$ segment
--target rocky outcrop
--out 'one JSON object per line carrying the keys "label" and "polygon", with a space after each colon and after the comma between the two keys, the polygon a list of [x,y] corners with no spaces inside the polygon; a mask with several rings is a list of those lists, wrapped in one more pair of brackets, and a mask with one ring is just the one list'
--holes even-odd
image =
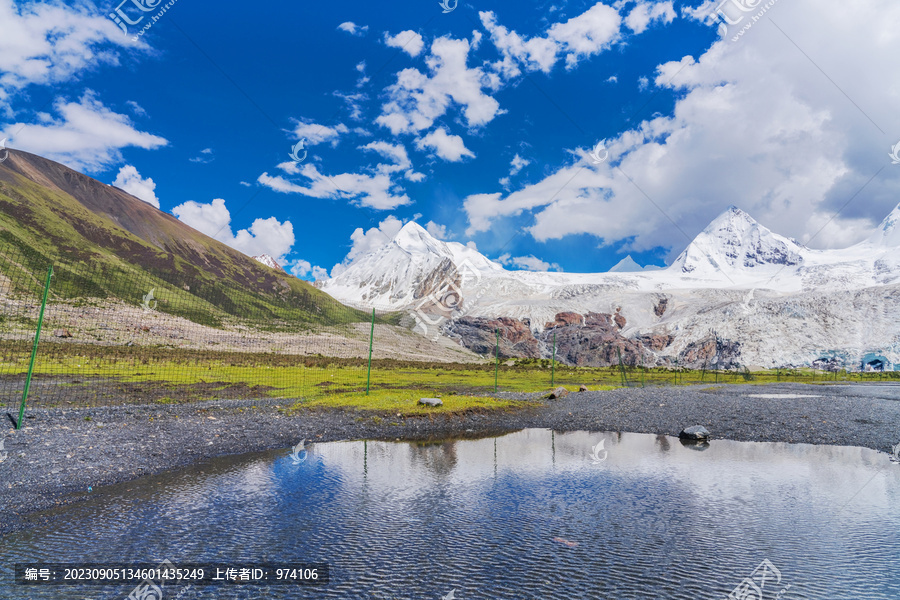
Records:
{"label": "rocky outcrop", "polygon": [[[533,333],[528,322],[510,318],[489,319],[478,317],[464,317],[451,322],[446,326],[446,332],[468,349],[483,355],[493,355],[496,347],[496,330],[500,331],[500,357],[548,358],[552,356],[555,342],[557,361],[568,365],[601,367],[619,364],[619,355],[625,365],[655,364],[655,358],[648,353],[642,339],[628,339],[621,335],[619,322],[624,323],[624,316],[590,312],[584,315],[572,312],[557,313],[553,322],[548,322],[542,332]],[[648,336],[648,341],[662,349],[671,343],[671,336]]]}
{"label": "rocky outcrop", "polygon": [[668,298],[662,297],[654,308],[654,312],[657,317],[662,317],[667,309]]}
{"label": "rocky outcrop", "polygon": [[635,339],[639,340],[646,347],[656,352],[660,351],[671,345],[675,338],[673,335],[653,334],[642,334]]}
{"label": "rocky outcrop", "polygon": [[695,369],[732,369],[740,366],[740,342],[726,340],[713,335],[707,338],[689,343],[679,355],[679,366]]}
{"label": "rocky outcrop", "polygon": [[545,330],[568,325],[580,325],[584,323],[584,317],[578,313],[570,312],[561,312],[556,315],[554,321],[545,324]]}
{"label": "rocky outcrop", "polygon": [[644,356],[645,352],[641,342],[623,337],[620,333],[619,320],[624,321],[624,316],[590,312],[580,319],[562,317],[563,313],[557,314],[556,323],[571,321],[540,332],[537,337],[547,348],[552,350],[554,335],[556,340],[556,357],[561,362],[575,366],[591,366],[595,367],[617,365],[621,354],[623,363],[629,365],[638,365],[642,362],[653,363],[653,359]]}
{"label": "rocky outcrop", "polygon": [[479,354],[492,355],[496,352],[496,331],[500,332],[499,358],[540,358],[541,354],[539,345],[530,328],[530,323],[507,317],[502,317],[498,319],[489,319],[481,317],[462,317],[447,324],[446,331],[450,336],[460,341],[463,346]]}

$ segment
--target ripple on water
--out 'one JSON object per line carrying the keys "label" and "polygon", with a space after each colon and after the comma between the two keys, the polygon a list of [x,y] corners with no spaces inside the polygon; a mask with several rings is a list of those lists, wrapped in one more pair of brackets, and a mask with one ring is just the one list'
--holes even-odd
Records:
{"label": "ripple on water", "polygon": [[[855,448],[714,441],[703,453],[683,446],[675,439],[654,435],[527,430],[497,438],[429,444],[374,442],[312,444],[306,461],[295,465],[286,451],[220,459],[206,465],[102,489],[84,503],[50,512],[52,523],[3,537],[0,559],[6,577],[0,583],[0,597],[24,597],[9,582],[10,566],[16,562],[46,560],[73,562],[158,562],[166,558],[176,563],[330,562],[333,583],[319,588],[189,588],[178,598],[364,598],[371,599],[440,598],[455,589],[455,598],[592,598],[724,598],[766,558],[777,568],[781,579],[766,583],[766,599],[788,587],[784,600],[821,598],[890,599],[900,598],[900,510],[900,469],[877,452]],[[124,598],[126,588],[29,589],[31,598]],[[608,455],[603,461],[591,460],[591,450],[603,438]]]}

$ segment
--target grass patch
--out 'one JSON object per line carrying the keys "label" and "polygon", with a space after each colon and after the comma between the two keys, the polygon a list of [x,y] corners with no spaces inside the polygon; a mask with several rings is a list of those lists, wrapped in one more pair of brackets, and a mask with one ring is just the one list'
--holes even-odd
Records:
{"label": "grass patch", "polygon": [[[62,402],[89,405],[144,403],[169,404],[231,398],[283,398],[289,402],[301,398],[303,406],[340,406],[414,414],[434,412],[431,408],[415,406],[418,397],[441,396],[448,411],[504,408],[507,401],[486,401],[494,393],[495,365],[487,363],[457,364],[387,360],[373,360],[370,396],[365,396],[367,372],[365,359],[259,353],[245,353],[135,346],[125,347],[62,343],[42,344],[35,366],[35,381],[52,380],[59,384],[51,386],[33,386],[29,401],[49,406]],[[552,374],[541,361],[507,361],[496,374],[499,392],[540,392],[561,385],[574,392],[583,384],[593,391],[618,389],[622,387],[731,384],[763,384],[781,382],[826,384],[889,381],[900,381],[900,372],[874,373],[827,372],[810,370],[732,371],[698,371],[632,367],[614,368],[577,368],[557,365]],[[20,393],[30,354],[29,341],[0,341],[0,385],[13,396]]]}

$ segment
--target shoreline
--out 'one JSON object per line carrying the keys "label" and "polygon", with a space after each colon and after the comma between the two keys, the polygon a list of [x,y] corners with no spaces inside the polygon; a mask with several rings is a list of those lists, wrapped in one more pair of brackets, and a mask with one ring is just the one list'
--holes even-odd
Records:
{"label": "shoreline", "polygon": [[[8,456],[0,465],[0,535],[35,526],[55,517],[41,512],[78,501],[97,488],[195,464],[217,457],[292,447],[302,439],[317,442],[363,439],[414,441],[498,435],[527,428],[645,433],[676,436],[683,427],[703,424],[711,433],[711,440],[801,443],[864,447],[888,453],[900,440],[900,384],[816,384],[777,383],[760,385],[732,384],[620,389],[608,391],[572,392],[562,400],[540,400],[542,394],[498,393],[497,398],[540,401],[514,409],[441,413],[403,418],[380,411],[359,411],[352,409],[304,409],[287,414],[285,399],[223,400],[177,405],[137,405],[91,408],[29,409],[23,429],[15,431],[7,418],[1,434]],[[751,396],[767,394],[801,396],[765,398]]]}

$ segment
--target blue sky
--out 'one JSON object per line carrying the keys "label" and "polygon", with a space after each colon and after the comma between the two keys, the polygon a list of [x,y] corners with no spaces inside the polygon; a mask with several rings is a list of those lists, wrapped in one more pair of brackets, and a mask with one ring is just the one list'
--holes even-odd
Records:
{"label": "blue sky", "polygon": [[[0,135],[9,147],[36,152],[118,186],[248,254],[270,253],[303,278],[338,272],[356,257],[382,243],[412,219],[445,240],[469,243],[511,268],[605,271],[629,253],[641,264],[664,265],[729,204],[738,205],[772,229],[815,247],[842,247],[858,241],[899,201],[900,168],[888,156],[900,138],[900,71],[893,66],[900,8],[889,0],[863,0],[850,9],[835,0],[730,0],[722,2],[462,2],[446,13],[436,0],[391,3],[294,3],[260,6],[239,2],[134,0],[91,3],[25,3],[0,0]],[[135,22],[126,36],[109,16],[117,10]],[[304,146],[301,163],[288,156],[299,140]]]}

